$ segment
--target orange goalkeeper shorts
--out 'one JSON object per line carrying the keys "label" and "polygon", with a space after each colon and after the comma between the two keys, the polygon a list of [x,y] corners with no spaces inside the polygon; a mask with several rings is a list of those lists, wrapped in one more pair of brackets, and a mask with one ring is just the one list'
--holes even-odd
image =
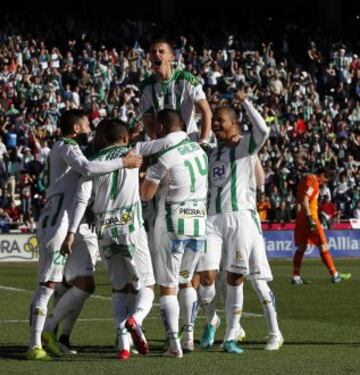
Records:
{"label": "orange goalkeeper shorts", "polygon": [[314,245],[318,247],[321,245],[327,245],[327,240],[323,229],[321,225],[319,220],[316,220],[316,229],[311,232],[309,224],[306,220],[297,220],[295,225],[294,236],[295,244],[296,246],[307,245]]}

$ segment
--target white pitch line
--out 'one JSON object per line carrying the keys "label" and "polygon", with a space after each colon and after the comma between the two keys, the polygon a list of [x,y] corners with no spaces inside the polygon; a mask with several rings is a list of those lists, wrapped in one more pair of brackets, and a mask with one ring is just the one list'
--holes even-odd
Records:
{"label": "white pitch line", "polygon": [[20,292],[27,292],[28,290],[20,288],[17,288],[5,286],[0,285],[0,289],[3,290],[11,291]]}
{"label": "white pitch line", "polygon": [[[76,321],[81,322],[96,322],[109,321],[113,321],[113,318],[81,318]],[[30,322],[26,319],[18,319],[20,320],[12,319],[6,319],[4,320],[0,320],[0,324],[7,324],[16,323],[14,324],[22,323],[26,323]],[[262,317],[262,315],[258,314],[248,313],[244,313],[243,312],[242,317]],[[159,318],[155,316],[151,316],[146,318],[146,320],[159,320]],[[205,319],[205,316],[201,315],[200,314],[197,318],[201,319]]]}
{"label": "white pitch line", "polygon": [[[6,286],[0,285],[0,290],[4,290],[16,292],[32,292],[32,291],[25,289]],[[263,315],[249,312],[243,312],[241,317],[263,317]],[[98,295],[91,295],[91,298],[102,300],[112,301],[111,300],[113,299],[111,297]],[[153,303],[153,306],[158,307],[161,305],[158,303]],[[221,310],[220,308],[219,312],[223,312],[222,308]],[[0,321],[0,323],[4,322],[6,321]]]}
{"label": "white pitch line", "polygon": [[[111,321],[114,319],[112,318],[81,318],[76,321],[81,322],[94,322]],[[6,319],[4,320],[0,320],[0,324],[7,324],[16,323],[14,324],[23,323],[28,323],[29,321],[25,319],[18,319],[20,320],[12,319]],[[250,313],[243,312],[242,317],[246,318],[250,317],[253,318],[257,318],[262,317],[264,316],[260,314]],[[159,318],[155,316],[151,316],[146,318],[146,320],[158,320]],[[200,314],[197,318],[202,319],[206,317]]]}
{"label": "white pitch line", "polygon": [[112,299],[113,298],[99,295],[91,295],[90,298],[93,298],[102,300],[106,300],[111,301]]}
{"label": "white pitch line", "polygon": [[[76,320],[79,322],[95,322],[112,321],[115,319],[113,318],[81,318]],[[8,320],[0,320],[0,324],[19,323],[27,323],[30,321],[23,319],[16,320],[14,319],[10,319]],[[154,316],[150,317],[147,317],[146,320],[159,320],[159,318]],[[198,318],[202,319],[206,317],[204,316],[198,316]]]}
{"label": "white pitch line", "polygon": [[[98,295],[92,295],[91,298],[99,299],[101,300],[105,300],[112,301],[112,298],[110,297]],[[153,303],[153,306],[160,306],[160,304],[158,303]]]}

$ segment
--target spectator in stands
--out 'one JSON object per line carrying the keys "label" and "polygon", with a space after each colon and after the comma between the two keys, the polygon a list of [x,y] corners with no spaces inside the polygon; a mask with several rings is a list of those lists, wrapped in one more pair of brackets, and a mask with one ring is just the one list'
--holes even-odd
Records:
{"label": "spectator in stands", "polygon": [[330,199],[329,195],[324,195],[322,199],[319,203],[319,215],[320,221],[324,229],[330,229],[336,219],[337,219],[338,215],[338,211],[334,203],[331,202]]}
{"label": "spectator in stands", "polygon": [[28,214],[30,214],[31,204],[31,198],[32,186],[35,181],[34,182],[33,178],[25,171],[24,170],[20,177],[19,186],[20,191],[21,207],[21,211],[23,215]]}
{"label": "spectator in stands", "polygon": [[279,208],[282,201],[282,198],[279,191],[278,187],[275,185],[273,185],[270,193],[269,199],[271,207],[270,211],[270,215],[269,219],[272,220],[276,219],[275,218],[275,214],[277,209]]}
{"label": "spectator in stands", "polygon": [[4,155],[5,154],[7,153],[7,149],[4,143],[3,142],[3,138],[4,137],[0,136],[0,161],[3,161]]}
{"label": "spectator in stands", "polygon": [[12,147],[6,156],[6,166],[7,178],[6,185],[12,197],[12,199],[15,199],[15,193],[17,181],[18,181],[21,169],[21,159],[20,159],[16,148]]}
{"label": "spectator in stands", "polygon": [[22,217],[20,208],[16,205],[16,203],[13,199],[10,203],[9,208],[8,206],[5,210],[10,220],[11,227],[12,229],[16,229],[18,225],[21,221]]}
{"label": "spectator in stands", "polygon": [[7,213],[4,209],[0,208],[0,233],[9,233],[10,231],[10,219]]}
{"label": "spectator in stands", "polygon": [[7,188],[3,188],[2,190],[1,188],[0,201],[0,208],[5,209],[10,206],[10,203],[12,199],[11,195],[8,192]]}
{"label": "spectator in stands", "polygon": [[[360,198],[357,188],[360,184],[360,63],[358,46],[338,41],[317,31],[317,41],[298,53],[300,46],[295,45],[278,30],[278,37],[287,40],[281,53],[270,43],[262,43],[263,30],[259,26],[259,32],[245,35],[234,32],[224,41],[221,30],[213,38],[201,29],[192,29],[192,35],[174,35],[175,67],[190,71],[204,86],[208,102],[213,109],[219,105],[235,106],[232,91],[241,84],[251,100],[264,117],[271,130],[271,136],[259,155],[265,171],[265,190],[270,199],[273,185],[277,188],[267,220],[271,218],[282,199],[293,208],[298,179],[302,174],[294,160],[294,154],[300,148],[307,149],[308,165],[315,169],[320,165],[335,172],[321,195],[329,194],[342,219],[351,218]],[[49,150],[59,135],[57,121],[63,111],[70,108],[81,108],[89,112],[94,127],[105,116],[112,116],[127,121],[131,120],[139,105],[140,91],[136,88],[142,80],[148,76],[152,69],[150,59],[138,42],[134,46],[132,34],[137,35],[139,41],[148,45],[153,34],[153,26],[145,22],[136,30],[127,22],[97,32],[97,26],[92,25],[91,35],[83,31],[90,27],[83,23],[76,24],[70,35],[64,27],[45,28],[49,31],[40,40],[35,32],[33,38],[25,37],[32,26],[42,30],[43,20],[31,18],[33,22],[7,22],[2,25],[0,46],[0,187],[8,186],[14,200],[19,187],[21,192],[20,171],[26,169],[37,185]],[[33,187],[31,197],[36,208],[42,204],[43,194]],[[249,129],[246,117],[238,107],[238,115],[245,133]],[[304,33],[313,41],[313,36],[304,28]],[[1,194],[0,201],[4,200],[9,199]],[[53,24],[58,26],[58,20],[53,20]],[[300,60],[301,54],[307,61]]]}
{"label": "spectator in stands", "polygon": [[283,224],[291,221],[292,220],[292,216],[291,207],[289,207],[283,199],[280,203],[280,205],[276,208],[274,213],[274,217],[273,221],[279,223]]}
{"label": "spectator in stands", "polygon": [[261,222],[263,222],[267,220],[267,215],[268,211],[271,207],[271,205],[269,199],[267,198],[265,193],[263,193],[260,195],[260,199],[257,204],[257,208]]}

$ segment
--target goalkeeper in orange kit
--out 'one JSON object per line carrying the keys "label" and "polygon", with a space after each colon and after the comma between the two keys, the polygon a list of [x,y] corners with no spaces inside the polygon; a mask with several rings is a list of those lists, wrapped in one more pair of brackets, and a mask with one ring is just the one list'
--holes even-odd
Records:
{"label": "goalkeeper in orange kit", "polygon": [[[293,275],[291,283],[297,285],[303,284],[304,282],[300,275],[301,264],[304,253],[309,245],[314,245],[318,247],[320,251],[320,256],[324,264],[327,268],[331,276],[332,283],[338,283],[351,277],[351,273],[338,273],[330,253],[325,234],[318,218],[318,204],[319,186],[328,180],[328,172],[324,169],[319,169],[317,175],[311,174],[306,175],[300,182],[298,186],[296,201],[296,209],[297,209],[295,230],[294,234],[295,244],[297,248],[293,260]],[[305,154],[297,154],[297,161],[301,166],[305,161]]]}

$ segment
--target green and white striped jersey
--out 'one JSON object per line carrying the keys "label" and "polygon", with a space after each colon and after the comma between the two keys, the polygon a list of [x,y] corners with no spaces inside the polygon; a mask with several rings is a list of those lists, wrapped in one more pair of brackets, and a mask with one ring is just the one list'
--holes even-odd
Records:
{"label": "green and white striped jersey", "polygon": [[167,231],[188,236],[204,236],[206,229],[206,202],[208,187],[208,161],[205,153],[198,144],[189,140],[184,132],[175,132],[170,134],[173,144],[166,149],[154,156],[154,164],[148,168],[146,179],[157,184],[164,179],[167,183],[167,187],[161,191],[158,212],[157,220],[165,217]]}
{"label": "green and white striped jersey", "polygon": [[[84,178],[80,179],[75,197],[75,211],[70,220],[70,231],[74,231],[78,222],[78,218],[85,209],[88,201],[92,195],[93,201],[92,210],[95,214],[97,231],[100,236],[106,231],[110,231],[113,237],[116,238],[121,234],[125,234],[133,232],[143,224],[141,204],[139,192],[139,173],[138,169],[131,169],[123,168],[101,176],[96,176],[89,179]],[[117,159],[129,151],[128,147],[113,145],[102,150],[91,159],[99,161]]]}
{"label": "green and white striped jersey", "polygon": [[46,188],[46,194],[49,205],[56,204],[58,207],[56,218],[49,218],[52,226],[63,219],[68,220],[68,216],[71,209],[76,188],[80,175],[86,176],[103,174],[117,169],[122,168],[122,159],[117,159],[102,161],[89,161],[84,155],[78,144],[74,139],[66,138],[60,138],[53,146],[47,159],[43,177]]}
{"label": "green and white striped jersey", "polygon": [[161,81],[153,74],[140,83],[140,88],[142,93],[140,101],[139,112],[138,117],[147,114],[157,114],[160,110],[169,108],[179,111],[186,125],[186,130],[187,134],[198,132],[198,128],[196,124],[195,117],[194,104],[202,99],[206,99],[202,86],[198,79],[189,72],[179,69],[174,69],[170,78],[165,81]]}
{"label": "green and white striped jersey", "polygon": [[244,209],[256,210],[256,189],[255,166],[255,160],[254,156],[262,146],[268,137],[269,131],[265,122],[261,116],[251,104],[246,100],[243,105],[252,124],[252,133],[244,135],[237,147],[230,147],[222,143],[211,150],[209,158],[209,189],[208,212],[209,216],[217,214],[235,212]]}

